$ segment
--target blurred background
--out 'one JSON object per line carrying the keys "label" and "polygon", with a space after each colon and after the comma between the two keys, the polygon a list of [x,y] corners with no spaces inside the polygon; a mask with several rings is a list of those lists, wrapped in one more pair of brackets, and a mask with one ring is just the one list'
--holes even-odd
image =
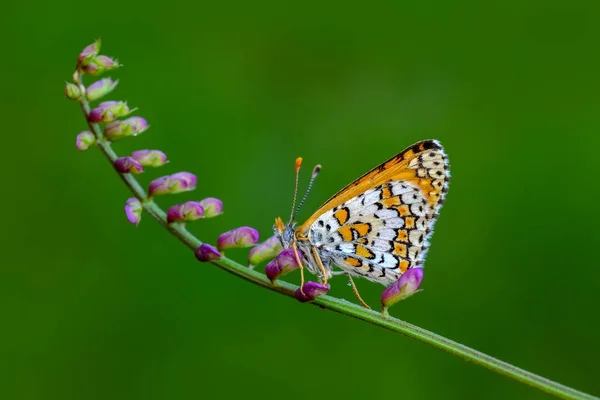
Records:
{"label": "blurred background", "polygon": [[[304,220],[342,186],[414,142],[428,138],[439,138],[449,154],[453,179],[426,264],[424,292],[392,308],[393,315],[544,376],[599,396],[598,363],[600,352],[600,265],[597,258],[599,216],[596,207],[600,113],[599,2],[588,1],[446,1],[366,3],[330,2],[130,2],[9,1],[4,7],[0,28],[2,48],[3,192],[2,260],[0,270],[0,399],[128,399],[251,398],[433,398],[542,399],[548,396],[403,336],[269,292],[194,259],[193,255],[147,216],[137,228],[128,223],[122,209],[129,194],[99,151],[77,152],[74,136],[86,127],[77,104],[64,98],[63,89],[81,49],[100,36],[103,54],[116,57],[126,66],[107,75],[122,81],[110,99],[126,99],[153,127],[143,136],[114,145],[122,156],[142,147],[165,150],[172,163],[140,177],[144,185],[159,175],[185,170],[199,174],[197,192],[158,199],[164,207],[184,200],[215,196],[225,201],[225,215],[192,224],[190,230],[213,244],[220,232],[245,224],[257,228],[267,239],[274,217],[290,213],[295,157],[305,157],[301,188],[306,186],[311,166],[320,162],[324,168],[299,219]],[[377,304],[383,287],[366,281],[357,282],[367,302]],[[331,293],[354,301],[344,278],[337,278]],[[247,250],[229,251],[228,256],[245,263]],[[286,279],[298,283],[298,274]]]}

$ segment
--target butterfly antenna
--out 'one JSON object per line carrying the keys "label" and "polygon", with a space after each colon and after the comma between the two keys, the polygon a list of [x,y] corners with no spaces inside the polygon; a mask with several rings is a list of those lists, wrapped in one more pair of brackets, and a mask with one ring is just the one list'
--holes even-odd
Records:
{"label": "butterfly antenna", "polygon": [[300,157],[298,157],[295,162],[295,186],[294,190],[293,203],[291,209],[290,223],[292,221],[295,215],[294,210],[296,202],[298,189],[299,177],[299,172],[302,162],[303,159]]}
{"label": "butterfly antenna", "polygon": [[312,188],[312,186],[315,180],[321,169],[321,165],[316,165],[313,170],[312,175],[310,180],[306,191],[303,197],[295,211],[292,215],[292,220],[294,220],[307,198]]}

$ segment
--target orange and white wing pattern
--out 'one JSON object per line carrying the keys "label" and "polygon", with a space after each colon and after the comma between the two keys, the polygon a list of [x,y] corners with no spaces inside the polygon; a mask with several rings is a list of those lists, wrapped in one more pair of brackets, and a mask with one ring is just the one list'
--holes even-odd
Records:
{"label": "orange and white wing pattern", "polygon": [[426,140],[413,145],[349,185],[333,197],[299,228],[300,234],[308,237],[311,246],[316,248],[325,266],[333,264],[352,275],[362,276],[369,280],[389,285],[396,281],[406,270],[423,264],[433,229],[446,195],[450,176],[448,160],[441,144],[434,140]]}

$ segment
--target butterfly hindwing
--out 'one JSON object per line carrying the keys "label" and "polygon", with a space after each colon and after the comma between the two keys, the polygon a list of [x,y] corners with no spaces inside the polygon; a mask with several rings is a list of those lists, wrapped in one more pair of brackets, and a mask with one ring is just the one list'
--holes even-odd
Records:
{"label": "butterfly hindwing", "polygon": [[[378,184],[365,190],[357,190],[352,197],[344,195],[347,200],[321,213],[309,227],[310,245],[317,248],[322,259],[337,266],[350,274],[363,276],[369,280],[388,285],[397,280],[407,269],[422,265],[429,245],[428,240],[431,234],[446,192],[449,176],[447,159],[440,145],[436,141],[437,147],[415,145],[374,170],[385,168],[379,172],[391,178],[379,183],[376,175],[370,172],[345,189],[351,191],[352,187],[364,188],[364,182],[360,184],[360,179],[368,179]],[[426,148],[416,153],[415,148]],[[344,194],[342,190],[337,196]]]}

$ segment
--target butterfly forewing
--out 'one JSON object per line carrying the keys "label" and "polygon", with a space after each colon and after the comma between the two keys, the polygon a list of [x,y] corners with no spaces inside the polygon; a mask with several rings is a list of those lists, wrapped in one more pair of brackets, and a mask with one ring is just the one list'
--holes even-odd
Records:
{"label": "butterfly forewing", "polygon": [[[363,276],[368,279],[387,285],[393,283],[406,270],[423,264],[432,231],[447,190],[449,175],[448,162],[442,147],[437,141],[424,141],[416,144],[357,180],[328,201],[309,221],[314,220],[308,227],[310,244],[316,248],[322,258],[351,274]],[[322,210],[337,198],[348,199],[328,209]],[[365,183],[376,182],[366,189]],[[381,176],[388,177],[381,182]]]}

